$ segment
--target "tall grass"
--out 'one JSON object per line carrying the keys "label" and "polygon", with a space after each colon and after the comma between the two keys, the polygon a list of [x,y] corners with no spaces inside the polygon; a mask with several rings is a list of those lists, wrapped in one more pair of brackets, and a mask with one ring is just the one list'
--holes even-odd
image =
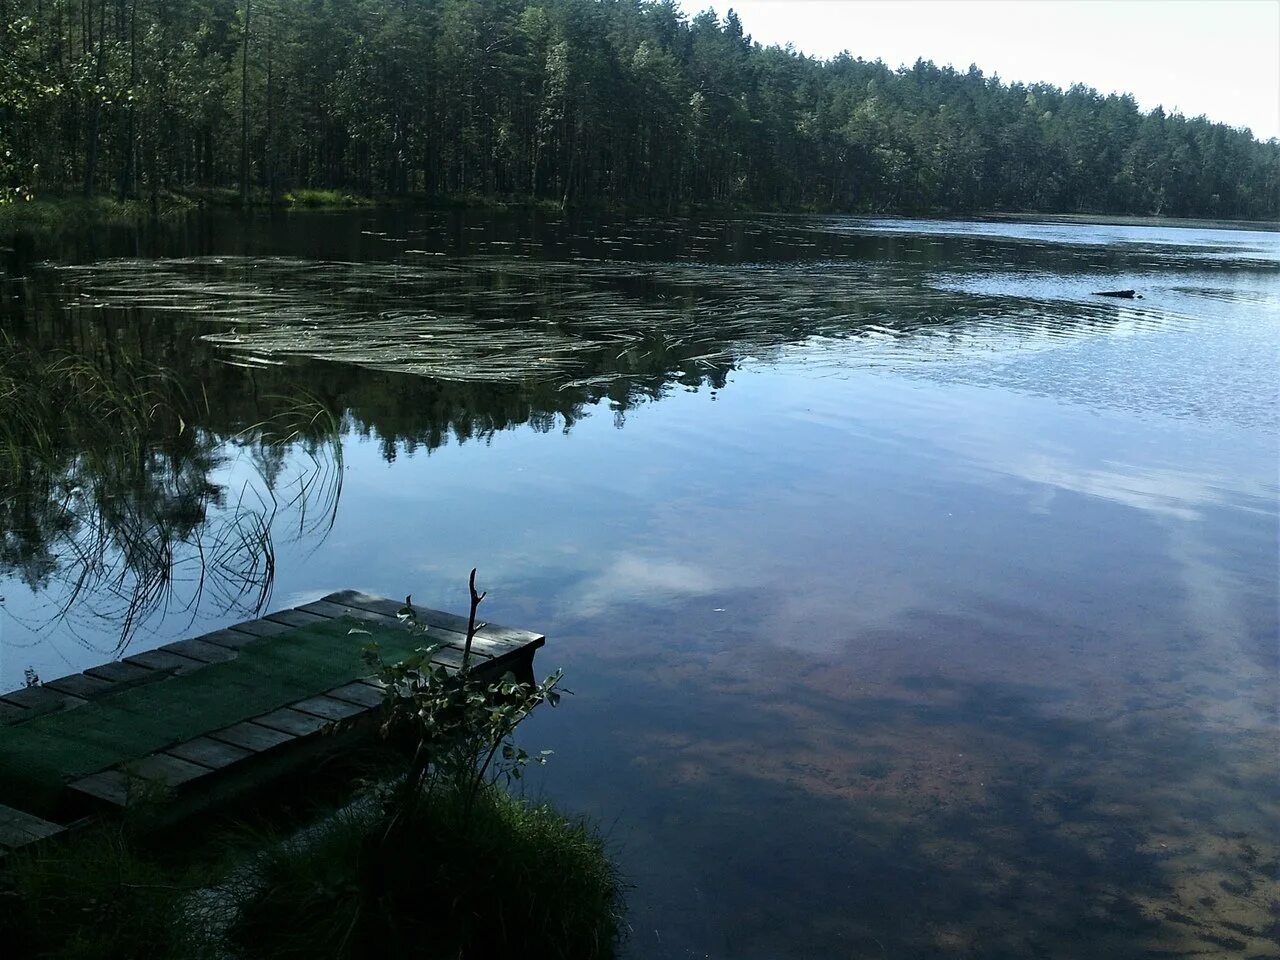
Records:
{"label": "tall grass", "polygon": [[495,785],[486,785],[474,802],[461,790],[434,790],[413,810],[411,823],[390,843],[383,843],[382,817],[375,804],[347,810],[297,840],[277,843],[264,854],[253,883],[248,886],[230,937],[247,957],[274,960],[324,958],[343,960],[395,956],[422,958],[521,958],[557,960],[600,960],[614,956],[622,934],[620,879],[605,853],[603,840],[587,823],[566,818],[550,806],[513,797]]}
{"label": "tall grass", "polygon": [[187,923],[182,904],[184,886],[168,871],[140,854],[119,827],[100,827],[77,837],[74,842],[29,848],[9,854],[0,882],[0,955],[15,958],[46,958],[50,960],[138,960],[144,958],[187,960],[214,956]]}

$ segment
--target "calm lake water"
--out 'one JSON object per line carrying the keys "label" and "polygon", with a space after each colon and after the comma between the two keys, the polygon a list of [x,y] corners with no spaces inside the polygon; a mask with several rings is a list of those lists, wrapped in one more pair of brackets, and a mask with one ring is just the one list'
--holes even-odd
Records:
{"label": "calm lake water", "polygon": [[[1280,478],[1280,233],[1228,228],[830,218],[551,220],[512,214],[365,211],[241,219],[199,215],[153,230],[107,229],[63,243],[23,241],[4,254],[0,312],[11,346],[86,357],[113,376],[139,358],[167,365],[202,415],[120,459],[93,430],[59,436],[27,488],[0,493],[0,682],[56,676],[349,586],[461,611],[467,570],[478,565],[490,619],[547,632],[540,672],[563,666],[575,695],[528,723],[527,744],[557,752],[531,788],[600,821],[632,886],[630,956],[648,958],[1280,956],[1280,630],[1277,623]],[[268,447],[250,427],[319,408],[287,448]],[[1101,300],[1093,290],[1136,287],[1142,300]]]}

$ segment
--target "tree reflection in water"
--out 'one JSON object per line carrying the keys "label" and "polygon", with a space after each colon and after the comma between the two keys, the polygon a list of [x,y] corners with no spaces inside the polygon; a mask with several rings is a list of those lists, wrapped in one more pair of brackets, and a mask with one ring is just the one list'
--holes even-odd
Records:
{"label": "tree reflection in water", "polygon": [[78,636],[85,623],[107,621],[117,634],[117,654],[147,620],[177,611],[194,612],[204,602],[224,610],[260,611],[270,598],[275,571],[275,539],[288,517],[292,537],[321,538],[333,522],[341,492],[341,445],[337,420],[318,402],[300,395],[266,397],[264,419],[232,431],[209,428],[209,399],[197,384],[189,390],[172,372],[118,350],[71,351],[31,349],[4,337],[0,347],[0,577],[16,579],[49,601],[48,616],[26,626],[43,631],[56,626]]}

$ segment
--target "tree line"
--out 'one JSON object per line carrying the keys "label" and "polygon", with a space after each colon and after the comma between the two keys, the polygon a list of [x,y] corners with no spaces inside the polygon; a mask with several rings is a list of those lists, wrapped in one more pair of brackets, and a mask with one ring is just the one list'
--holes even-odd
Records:
{"label": "tree line", "polygon": [[137,197],[193,188],[237,189],[243,201],[274,199],[293,189],[322,188],[371,195],[469,195],[667,209],[696,204],[868,212],[983,211],[1096,212],[1261,219],[1280,218],[1280,143],[1200,117],[1140,110],[1131,95],[1103,95],[1088,86],[1007,83],[972,66],[965,72],[923,61],[896,69],[843,54],[827,61],[752,41],[736,14],[685,16],[673,0],[0,0],[0,181],[9,197],[74,190]]}

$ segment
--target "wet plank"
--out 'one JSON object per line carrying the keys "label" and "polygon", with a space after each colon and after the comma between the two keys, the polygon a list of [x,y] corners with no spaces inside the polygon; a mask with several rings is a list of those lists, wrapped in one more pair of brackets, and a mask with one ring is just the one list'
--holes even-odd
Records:
{"label": "wet plank", "polygon": [[164,752],[183,760],[214,770],[223,768],[253,756],[254,751],[209,737],[198,737],[191,740],[169,747]]}
{"label": "wet plank", "polygon": [[51,837],[63,832],[65,828],[19,810],[0,804],[0,850],[13,850],[31,843]]}

